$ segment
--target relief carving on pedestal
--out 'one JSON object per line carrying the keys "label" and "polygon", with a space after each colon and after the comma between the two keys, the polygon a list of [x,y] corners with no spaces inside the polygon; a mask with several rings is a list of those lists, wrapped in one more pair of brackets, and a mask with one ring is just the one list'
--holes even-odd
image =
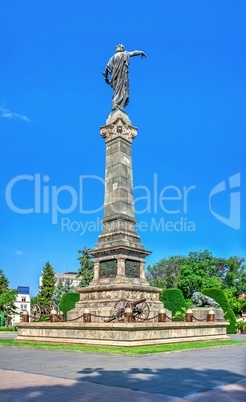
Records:
{"label": "relief carving on pedestal", "polygon": [[117,261],[116,259],[112,259],[110,260],[100,261],[99,273],[99,277],[102,278],[115,278],[117,274]]}
{"label": "relief carving on pedestal", "polygon": [[124,294],[124,298],[129,299],[131,299],[131,291],[125,291]]}
{"label": "relief carving on pedestal", "polygon": [[140,261],[136,261],[128,259],[126,259],[125,262],[125,273],[126,277],[131,278],[140,278]]}
{"label": "relief carving on pedestal", "polygon": [[116,220],[110,221],[108,222],[104,222],[104,233],[111,233],[116,231],[120,231],[122,230],[128,232],[134,232],[135,223],[122,219],[118,219]]}

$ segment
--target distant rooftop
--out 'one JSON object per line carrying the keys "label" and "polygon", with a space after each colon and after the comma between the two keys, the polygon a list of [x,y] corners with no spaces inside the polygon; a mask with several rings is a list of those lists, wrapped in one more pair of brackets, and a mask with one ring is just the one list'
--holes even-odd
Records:
{"label": "distant rooftop", "polygon": [[18,294],[29,294],[29,287],[23,286],[18,286],[17,288]]}

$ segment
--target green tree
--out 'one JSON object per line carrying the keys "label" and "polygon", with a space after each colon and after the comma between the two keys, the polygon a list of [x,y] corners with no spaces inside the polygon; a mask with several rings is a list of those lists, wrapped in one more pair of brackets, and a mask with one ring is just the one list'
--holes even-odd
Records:
{"label": "green tree", "polygon": [[172,288],[177,286],[177,278],[180,264],[185,260],[185,257],[179,256],[173,256],[168,258],[165,258],[156,263],[152,266],[147,266],[147,272],[146,277],[149,282],[153,286],[159,287],[164,289],[168,288]]}
{"label": "green tree", "polygon": [[58,306],[62,296],[64,292],[64,287],[61,279],[60,277],[55,287],[54,292],[52,297],[52,301]]}
{"label": "green tree", "polygon": [[88,249],[85,248],[82,250],[77,251],[81,254],[82,254],[78,259],[78,260],[80,264],[80,268],[79,266],[77,277],[81,277],[81,280],[79,284],[80,287],[87,287],[93,278],[94,272],[94,265],[92,257],[89,253]]}
{"label": "green tree", "polygon": [[237,290],[237,294],[238,296],[242,294],[246,294],[246,269],[245,260],[243,260],[243,264],[245,265],[240,265],[236,279],[235,284]]}
{"label": "green tree", "polygon": [[3,270],[1,268],[0,271],[0,312],[2,312],[3,313],[5,317],[14,313],[16,309],[14,302],[15,302],[17,293],[17,290],[11,289],[9,287],[9,282],[5,275]]}
{"label": "green tree", "polygon": [[39,304],[38,295],[31,297],[31,303],[32,307],[34,304],[38,304],[38,302]]}
{"label": "green tree", "polygon": [[241,300],[239,300],[240,294],[246,293],[246,272],[245,259],[240,257],[233,256],[227,259],[224,259],[224,271],[221,277],[224,292],[226,293],[230,305],[233,311],[236,316],[240,316],[241,312]]}
{"label": "green tree", "polygon": [[237,300],[240,294],[246,293],[246,267],[244,258],[233,256],[229,258],[217,258],[209,250],[191,252],[186,256],[174,256],[167,258],[161,260],[148,268],[147,277],[151,285],[166,289],[174,287],[179,288],[183,293],[186,299],[190,298],[194,291],[200,291],[204,288],[212,288],[223,289],[226,293],[230,304],[235,314],[240,314],[241,303]]}
{"label": "green tree", "polygon": [[64,287],[64,291],[65,293],[70,292],[73,290],[71,283],[73,282],[68,279],[66,279]]}
{"label": "green tree", "polygon": [[3,312],[5,316],[14,314],[15,313],[16,307],[14,304],[15,300],[16,300],[17,290],[13,289],[7,289],[1,293],[0,296],[0,311],[2,311]]}
{"label": "green tree", "polygon": [[148,268],[147,278],[152,285],[166,289],[175,287],[180,289],[183,293],[185,298],[190,298],[194,291],[200,291],[202,287],[221,287],[222,283],[218,273],[223,274],[224,270],[224,265],[221,260],[217,260],[209,251],[205,250],[206,251],[191,252],[186,256],[174,256],[164,259]]}
{"label": "green tree", "polygon": [[49,308],[52,304],[52,297],[54,293],[55,287],[55,273],[53,268],[48,261],[43,268],[42,275],[42,284],[41,284],[38,296],[38,300],[39,304],[44,306]]}
{"label": "green tree", "polygon": [[66,280],[64,286],[61,278],[59,278],[59,279],[56,285],[55,284],[55,289],[53,294],[52,301],[58,306],[64,293],[70,292],[71,290],[71,281],[68,279]]}
{"label": "green tree", "polygon": [[213,267],[209,266],[214,263],[209,259],[200,259],[194,258],[194,256],[189,254],[187,261],[179,267],[178,282],[177,287],[183,292],[185,299],[191,298],[192,294],[197,291],[201,291],[202,288],[221,288],[222,284],[220,278],[214,275],[210,276],[209,272],[213,271]]}
{"label": "green tree", "polygon": [[240,257],[233,256],[225,260],[225,270],[222,279],[224,287],[234,289],[234,291],[237,296],[237,297],[241,294],[246,293],[246,270],[245,259]]}
{"label": "green tree", "polygon": [[0,270],[0,294],[4,292],[4,291],[8,289],[9,285],[9,282],[5,275],[3,270],[1,268]]}

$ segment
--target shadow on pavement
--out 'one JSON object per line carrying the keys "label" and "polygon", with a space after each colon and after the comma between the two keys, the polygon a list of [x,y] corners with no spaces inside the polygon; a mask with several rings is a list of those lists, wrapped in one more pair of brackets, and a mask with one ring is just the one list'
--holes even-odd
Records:
{"label": "shadow on pavement", "polygon": [[[132,402],[157,402],[161,401],[166,402],[174,397],[177,402],[183,398],[193,401],[205,400],[196,395],[192,396],[195,393],[206,392],[217,387],[242,380],[242,376],[229,371],[224,370],[168,369],[160,369],[154,370],[146,368],[137,368],[119,371],[112,371],[101,368],[94,369],[86,368],[80,372],[81,378],[77,381],[63,379],[11,371],[13,381],[16,375],[17,382],[20,381],[19,375],[25,376],[26,381],[30,377],[29,383],[25,381],[25,385],[6,388],[1,391],[0,396],[1,401],[33,401],[37,402],[46,401],[65,401],[102,402],[106,401],[119,402],[123,401]],[[243,401],[244,393],[242,387],[238,387],[238,389],[226,390],[219,388],[219,399],[222,401]],[[33,381],[38,378],[44,379],[42,385],[33,386]],[[53,385],[54,381],[56,381],[60,384]],[[217,393],[218,389],[211,392]]]}
{"label": "shadow on pavement", "polygon": [[88,368],[78,372],[83,375],[81,380],[100,384],[126,388],[141,391],[161,394],[166,395],[170,395],[174,397],[184,397],[194,393],[207,391],[219,386],[238,381],[243,379],[244,377],[235,373],[224,370],[201,370],[182,368],[184,369],[159,369],[137,368],[119,371],[112,371],[101,368],[94,369]]}

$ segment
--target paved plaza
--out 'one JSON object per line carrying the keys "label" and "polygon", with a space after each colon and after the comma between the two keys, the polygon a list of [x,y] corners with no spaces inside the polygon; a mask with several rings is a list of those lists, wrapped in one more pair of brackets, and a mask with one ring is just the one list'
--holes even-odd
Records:
{"label": "paved plaza", "polygon": [[246,395],[246,344],[237,346],[226,346],[186,351],[153,354],[141,356],[128,356],[78,352],[72,351],[42,350],[17,347],[0,347],[0,401],[65,401],[102,402],[106,401],[119,402],[125,401],[130,402],[175,402],[186,400],[190,402],[237,401],[245,401]]}

